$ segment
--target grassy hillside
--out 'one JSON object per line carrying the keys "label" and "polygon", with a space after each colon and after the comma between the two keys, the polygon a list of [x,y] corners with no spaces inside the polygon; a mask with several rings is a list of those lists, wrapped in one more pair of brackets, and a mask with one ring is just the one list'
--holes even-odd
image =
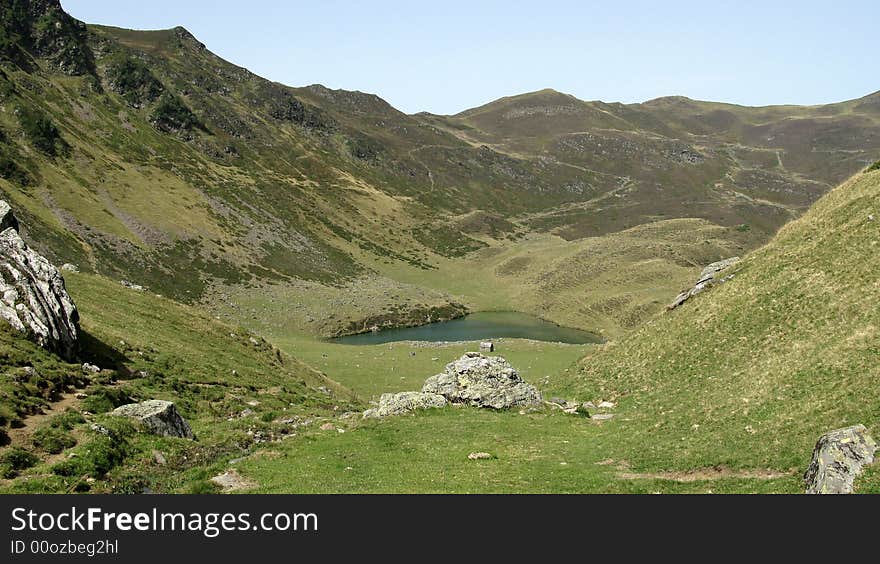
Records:
{"label": "grassy hillside", "polygon": [[[820,200],[804,217],[785,227],[769,245],[745,257],[731,280],[654,319],[628,337],[595,350],[569,369],[560,369],[570,351],[545,346],[540,358],[561,363],[554,369],[533,371],[519,344],[503,344],[500,353],[524,364],[523,373],[546,393],[585,401],[614,400],[614,419],[600,423],[552,412],[490,412],[451,408],[377,422],[366,422],[347,433],[270,447],[267,454],[242,461],[238,468],[258,484],[258,491],[347,492],[769,492],[802,493],[802,476],[818,436],[831,429],[863,422],[876,437],[880,431],[880,403],[875,392],[878,375],[877,292],[872,259],[880,232],[876,211],[880,205],[880,171],[856,176]],[[446,363],[459,351],[454,348],[413,349],[419,356],[407,356],[407,345],[398,343],[393,350],[337,347],[330,362],[340,377],[366,394],[411,388],[432,371],[427,353]],[[880,468],[873,466],[857,482],[857,492],[880,492]],[[386,376],[388,363],[403,369],[399,385]],[[488,451],[494,458],[480,462],[466,460],[468,452]],[[295,484],[285,472],[297,474]]]}
{"label": "grassy hillside", "polygon": [[[880,436],[877,254],[880,238],[880,94],[828,106],[751,108],[671,97],[630,105],[585,101],[551,90],[513,96],[452,116],[406,115],[372,94],[273,83],[219,58],[183,28],[147,32],[84,24],[65,14],[57,0],[17,0],[0,5],[0,198],[10,202],[22,225],[22,237],[57,264],[75,263],[83,272],[64,274],[82,318],[83,360],[103,368],[97,374],[61,360],[0,326],[0,492],[213,492],[209,478],[234,467],[253,492],[797,492],[816,437],[831,429],[860,422]],[[467,310],[519,311],[606,335],[612,342],[598,347],[503,339],[498,350],[548,397],[617,404],[602,421],[546,409],[493,412],[453,407],[384,420],[362,420],[358,413],[382,392],[411,390],[477,343],[348,346],[327,342],[323,337],[460,315]],[[122,403],[153,398],[173,400],[199,437],[197,442],[144,435],[107,412]],[[663,308],[707,263],[735,255],[744,256],[732,280],[667,313]],[[880,466],[858,482],[859,491],[880,492]],[[491,452],[490,460],[468,460],[472,451]],[[145,292],[124,287],[121,279],[145,286]]]}
{"label": "grassy hillside", "polygon": [[[507,307],[531,295],[518,281],[488,279],[477,291],[441,281],[495,267],[482,261],[497,255],[528,255],[533,247],[528,235],[572,249],[613,248],[632,231],[657,222],[702,219],[721,249],[754,248],[836,183],[880,156],[876,96],[832,106],[749,108],[672,98],[636,105],[585,102],[551,90],[509,97],[455,116],[405,115],[374,95],[315,86],[293,89],[261,78],[218,57],[183,28],[143,32],[81,23],[65,14],[57,0],[21,0],[0,8],[0,195],[12,203],[29,230],[28,239],[56,262],[73,262],[83,270],[132,281],[180,301],[207,304],[239,323],[272,314],[277,308],[226,309],[222,296],[289,296],[307,287],[334,302],[354,294],[361,305],[331,319],[320,310],[299,315],[295,330],[316,335],[338,334],[389,315],[385,289],[396,289],[394,318],[406,324],[430,308],[462,303],[474,308]],[[576,291],[546,292],[522,306],[562,323],[618,334],[658,308],[638,283],[613,295]],[[674,244],[650,246],[650,253],[604,252],[605,263],[635,282],[658,273],[657,264],[672,265],[657,295],[677,290],[693,250]],[[568,276],[564,262],[537,261],[522,282],[527,287]],[[584,281],[603,276],[587,272]],[[690,239],[686,232],[668,239]]]}
{"label": "grassy hillside", "polygon": [[[802,218],[783,228],[770,244],[749,256],[737,266],[735,279],[654,320],[623,341],[609,345],[583,361],[577,390],[617,397],[627,414],[618,431],[622,442],[629,446],[629,462],[636,468],[682,470],[721,463],[735,467],[804,468],[816,438],[825,431],[862,422],[876,437],[880,432],[880,403],[876,391],[880,362],[880,315],[876,307],[880,292],[874,271],[880,236],[880,171],[856,176],[824,197]],[[880,473],[876,469],[862,484],[864,491],[879,491]]]}
{"label": "grassy hillside", "polygon": [[[0,353],[4,374],[0,403],[3,439],[0,443],[0,491],[108,491],[138,493],[146,488],[152,491],[213,491],[206,479],[220,472],[229,459],[246,455],[266,440],[281,440],[305,421],[334,418],[355,403],[353,393],[258,337],[242,329],[219,322],[200,311],[145,292],[131,290],[114,281],[87,274],[67,274],[68,287],[82,314],[83,360],[103,368],[98,374],[87,373],[78,365],[68,365],[7,329],[0,330]],[[155,398],[173,400],[198,437],[198,442],[144,435],[106,412],[123,403]],[[12,461],[26,458],[30,452],[30,462],[15,465]]]}

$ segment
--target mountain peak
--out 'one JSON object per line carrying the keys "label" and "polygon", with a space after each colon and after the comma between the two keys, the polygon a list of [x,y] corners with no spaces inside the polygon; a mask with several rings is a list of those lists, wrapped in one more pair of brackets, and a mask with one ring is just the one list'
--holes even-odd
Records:
{"label": "mountain peak", "polygon": [[30,0],[32,1],[5,3],[0,6],[0,59],[4,59],[27,71],[32,71],[34,67],[33,57],[47,59],[51,65],[70,75],[78,75],[95,74],[94,56],[87,44],[87,34],[85,25],[65,12],[58,0]]}

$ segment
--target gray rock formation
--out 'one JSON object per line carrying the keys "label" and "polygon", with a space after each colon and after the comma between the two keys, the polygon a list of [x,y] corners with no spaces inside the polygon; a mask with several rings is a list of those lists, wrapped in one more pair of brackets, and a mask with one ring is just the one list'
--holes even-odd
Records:
{"label": "gray rock formation", "polygon": [[866,428],[862,425],[856,425],[851,427],[835,430],[822,435],[815,446],[811,462],[805,474],[806,494],[844,494],[852,492],[854,479],[861,473],[862,467],[873,463],[877,444],[867,433]]}
{"label": "gray rock formation", "polygon": [[130,282],[126,280],[121,280],[120,283],[123,286],[129,289],[137,291],[144,291],[145,289],[143,286],[136,284]]}
{"label": "gray rock formation", "polygon": [[138,421],[151,433],[156,435],[194,439],[196,439],[189,425],[177,410],[173,402],[161,400],[148,400],[143,402],[124,405],[115,409],[110,415],[126,417]]}
{"label": "gray rock formation", "polygon": [[0,316],[17,330],[24,333],[41,346],[57,353],[69,361],[75,358],[78,350],[78,312],[65,287],[64,280],[56,268],[45,258],[33,250],[23,241],[18,232],[18,222],[7,203],[0,200],[0,282]]}
{"label": "gray rock formation", "polygon": [[502,357],[488,357],[476,352],[470,352],[445,367],[445,372],[431,377],[425,382],[422,391],[428,393],[439,394],[452,403],[464,403],[474,406],[501,409],[517,406],[534,406],[542,403],[541,394],[535,387],[523,381],[516,370]]}
{"label": "gray rock formation", "polygon": [[679,306],[692,297],[702,292],[711,286],[720,283],[724,283],[733,276],[721,277],[717,276],[741,260],[739,257],[733,257],[710,264],[703,270],[698,280],[693,287],[685,290],[680,293],[666,309],[671,310]]}
{"label": "gray rock formation", "polygon": [[446,399],[442,396],[434,393],[414,392],[402,392],[398,393],[386,393],[381,396],[378,407],[370,409],[364,412],[363,418],[377,418],[402,414],[419,409],[438,408],[444,407],[447,403]]}

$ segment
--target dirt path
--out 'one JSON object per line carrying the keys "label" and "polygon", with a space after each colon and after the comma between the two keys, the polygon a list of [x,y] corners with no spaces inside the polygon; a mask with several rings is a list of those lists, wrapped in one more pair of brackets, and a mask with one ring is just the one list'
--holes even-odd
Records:
{"label": "dirt path", "polygon": [[684,483],[703,481],[711,481],[720,479],[733,478],[768,480],[777,479],[791,474],[797,470],[785,472],[764,469],[753,469],[735,470],[722,465],[713,467],[709,467],[686,471],[664,472],[649,472],[641,473],[631,472],[626,463],[618,463],[617,478],[623,480],[631,480],[652,479],[669,480]]}
{"label": "dirt path", "polygon": [[9,446],[24,446],[30,443],[30,438],[34,432],[45,424],[49,418],[62,413],[68,408],[78,406],[81,400],[76,398],[77,390],[72,390],[62,394],[59,400],[51,403],[39,413],[30,415],[23,419],[23,426],[18,428],[10,428],[7,432],[11,442]]}

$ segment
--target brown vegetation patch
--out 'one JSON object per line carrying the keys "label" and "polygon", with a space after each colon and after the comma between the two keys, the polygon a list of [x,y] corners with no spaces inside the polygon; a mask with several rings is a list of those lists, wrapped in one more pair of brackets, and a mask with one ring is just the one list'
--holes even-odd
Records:
{"label": "brown vegetation patch", "polygon": [[706,481],[735,478],[742,479],[753,479],[768,480],[780,478],[789,475],[792,471],[785,472],[766,469],[749,469],[735,470],[723,465],[683,471],[659,472],[649,472],[639,473],[630,471],[625,463],[620,463],[618,467],[617,478],[624,480],[653,479],[667,480],[685,483],[700,481]]}

